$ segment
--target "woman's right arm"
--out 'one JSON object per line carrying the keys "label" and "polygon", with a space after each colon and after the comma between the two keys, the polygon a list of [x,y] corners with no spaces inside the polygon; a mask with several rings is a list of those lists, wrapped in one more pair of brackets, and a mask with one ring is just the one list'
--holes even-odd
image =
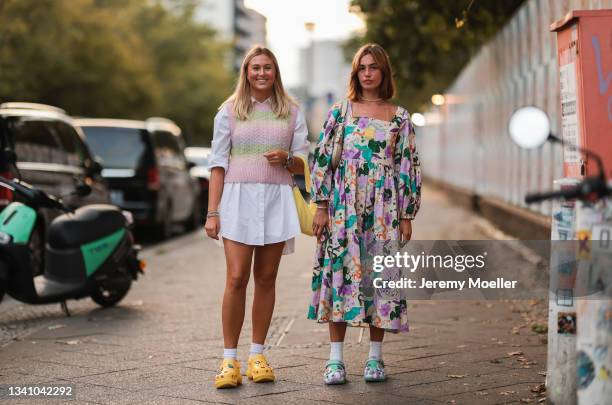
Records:
{"label": "woman's right arm", "polygon": [[211,171],[211,176],[209,184],[208,211],[205,227],[206,235],[217,240],[220,227],[219,207],[224,186],[224,177],[229,164],[229,158],[231,146],[229,119],[227,111],[227,105],[224,105],[219,111],[215,117],[214,122],[214,128],[212,144],[212,150],[209,159],[209,168]]}
{"label": "woman's right arm", "polygon": [[328,205],[331,193],[333,172],[331,166],[333,147],[334,130],[337,119],[341,112],[341,104],[338,103],[333,105],[329,111],[328,116],[324,124],[316,147],[314,151],[311,181],[311,198],[318,206],[313,222],[313,232],[319,240],[321,239],[324,230],[329,224]]}

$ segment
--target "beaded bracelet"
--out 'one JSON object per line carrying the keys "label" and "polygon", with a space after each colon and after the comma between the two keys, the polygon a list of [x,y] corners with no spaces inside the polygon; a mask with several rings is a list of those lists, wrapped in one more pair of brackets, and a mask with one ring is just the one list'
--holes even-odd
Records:
{"label": "beaded bracelet", "polygon": [[219,211],[209,211],[206,215],[207,218],[214,217],[218,217],[220,216]]}

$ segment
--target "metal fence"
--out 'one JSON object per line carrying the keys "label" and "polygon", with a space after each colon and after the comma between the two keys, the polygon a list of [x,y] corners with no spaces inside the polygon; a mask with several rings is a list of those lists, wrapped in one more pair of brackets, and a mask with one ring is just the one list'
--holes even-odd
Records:
{"label": "metal fence", "polygon": [[[572,10],[612,8],[612,0],[529,0],[497,35],[472,59],[445,94],[446,102],[443,106],[432,108],[426,115],[427,125],[417,130],[419,147],[424,173],[430,178],[462,188],[481,196],[496,197],[507,203],[524,207],[524,195],[530,191],[552,189],[554,179],[563,177],[562,150],[558,145],[548,144],[537,150],[522,150],[513,144],[507,132],[507,121],[514,110],[525,105],[535,105],[548,113],[551,119],[551,130],[560,136],[559,87],[556,42],[556,34],[549,31],[550,24]],[[550,201],[527,207],[538,213],[549,215],[551,210]]]}

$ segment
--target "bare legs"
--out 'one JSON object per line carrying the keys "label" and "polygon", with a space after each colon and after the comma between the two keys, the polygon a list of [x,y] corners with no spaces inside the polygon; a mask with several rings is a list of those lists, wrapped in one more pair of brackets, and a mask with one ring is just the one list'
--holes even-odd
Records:
{"label": "bare legs", "polygon": [[282,253],[284,242],[268,245],[255,247],[230,240],[224,239],[224,244],[227,269],[226,283],[222,307],[222,318],[224,341],[224,348],[233,348],[237,346],[244,319],[245,312],[246,290],[250,276],[253,253],[255,254],[255,265],[253,271],[255,282],[255,294],[253,306],[253,342],[263,344],[269,327],[274,307],[275,297],[275,281]]}
{"label": "bare legs", "polygon": [[246,290],[250,275],[250,271],[254,247],[246,245],[231,240],[223,239],[227,269],[226,283],[222,307],[222,322],[225,348],[236,348],[244,319],[245,310]]}
{"label": "bare legs", "polygon": [[255,284],[254,298],[252,310],[252,324],[253,332],[252,343],[264,344],[271,321],[272,316],[275,303],[275,285],[278,269],[284,246],[284,242],[274,244],[256,247],[255,252],[255,260],[253,272],[254,276]]}
{"label": "bare legs", "polygon": [[[329,322],[330,342],[343,342],[345,338],[347,324],[343,322]],[[383,329],[372,326],[369,327],[370,337],[370,341],[381,342],[383,341],[385,330]]]}
{"label": "bare legs", "polygon": [[372,326],[370,326],[370,341],[375,342],[382,342],[384,337],[385,330],[383,329]]}

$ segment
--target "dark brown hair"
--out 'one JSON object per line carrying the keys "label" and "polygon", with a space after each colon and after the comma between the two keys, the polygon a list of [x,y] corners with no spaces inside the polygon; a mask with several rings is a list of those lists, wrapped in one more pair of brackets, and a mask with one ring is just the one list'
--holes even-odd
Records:
{"label": "dark brown hair", "polygon": [[388,55],[384,49],[380,45],[373,43],[369,43],[362,46],[356,53],[353,58],[347,98],[351,101],[357,101],[361,99],[362,95],[362,88],[358,76],[360,61],[364,55],[371,54],[382,73],[382,81],[379,90],[379,97],[385,100],[391,99],[395,94],[395,85]]}

